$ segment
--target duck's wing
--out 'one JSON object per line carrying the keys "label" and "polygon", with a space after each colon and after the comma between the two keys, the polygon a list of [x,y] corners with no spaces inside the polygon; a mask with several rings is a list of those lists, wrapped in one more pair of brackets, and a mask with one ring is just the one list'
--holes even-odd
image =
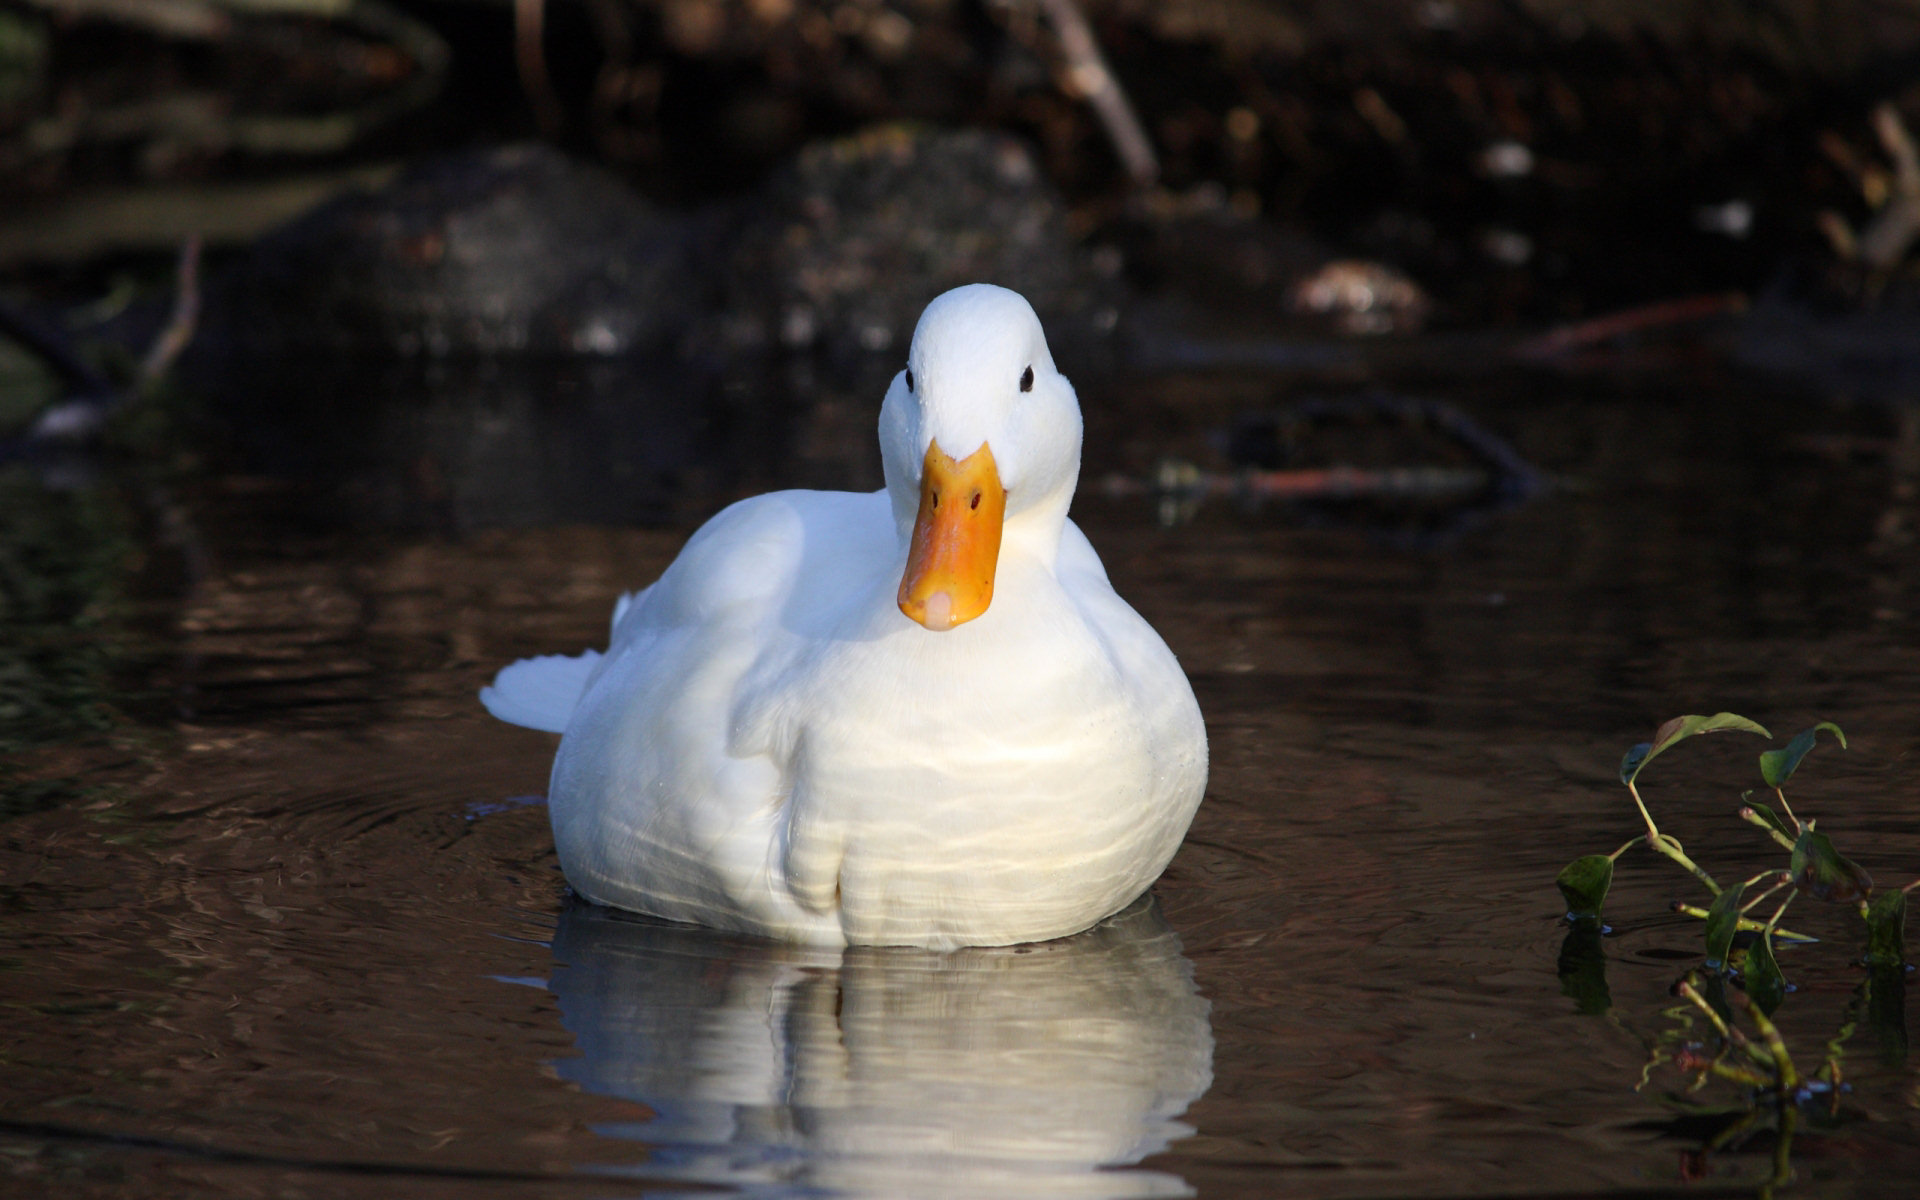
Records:
{"label": "duck's wing", "polygon": [[807,910],[786,892],[777,875],[800,718],[817,702],[807,685],[817,674],[812,665],[870,596],[892,605],[892,589],[872,586],[890,572],[897,578],[898,534],[883,496],[784,491],[743,501],[713,518],[647,592],[623,608],[606,653],[588,675],[558,751],[549,794],[556,844],[571,885],[590,899],[674,919],[808,940],[839,939],[833,916]]}
{"label": "duck's wing", "polygon": [[629,653],[647,654],[666,630],[705,629],[724,640],[748,635],[765,620],[788,618],[797,626],[832,622],[839,618],[831,603],[823,614],[806,612],[810,592],[844,587],[848,559],[888,553],[891,535],[883,494],[790,491],[761,496],[732,505],[698,531],[660,580],[645,589],[620,595],[614,609],[607,651],[523,659],[504,668],[479,698],[497,719],[539,730],[563,733],[586,693],[602,673]]}

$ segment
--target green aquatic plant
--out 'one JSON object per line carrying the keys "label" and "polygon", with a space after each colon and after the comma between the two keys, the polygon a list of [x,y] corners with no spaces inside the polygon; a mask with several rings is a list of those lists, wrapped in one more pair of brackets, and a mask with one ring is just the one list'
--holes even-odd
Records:
{"label": "green aquatic plant", "polygon": [[[1619,774],[1646,829],[1609,854],[1587,854],[1566,865],[1556,879],[1571,922],[1599,922],[1616,861],[1628,850],[1641,843],[1690,872],[1713,896],[1708,906],[1679,903],[1675,909],[1705,921],[1706,966],[1726,970],[1736,934],[1757,934],[1758,955],[1749,950],[1748,994],[1770,1010],[1785,989],[1773,953],[1773,942],[1811,940],[1781,927],[1779,922],[1796,896],[1856,905],[1867,930],[1868,962],[1904,963],[1905,898],[1920,882],[1875,894],[1871,875],[1837,849],[1829,836],[1795,814],[1783,790],[1824,732],[1846,748],[1845,732],[1827,720],[1797,734],[1786,746],[1759,755],[1760,774],[1779,806],[1750,802],[1738,811],[1739,818],[1766,831],[1790,856],[1785,871],[1765,871],[1725,887],[1688,855],[1679,840],[1661,831],[1637,787],[1640,774],[1653,759],[1686,737],[1735,730],[1772,738],[1764,726],[1732,713],[1722,712],[1711,716],[1687,715],[1665,722],[1650,741],[1632,746],[1622,758]],[[1785,895],[1764,922],[1750,913],[1782,891]]]}
{"label": "green aquatic plant", "polygon": [[[1837,1110],[1845,1048],[1862,1020],[1877,1033],[1883,1059],[1894,1064],[1905,1060],[1905,902],[1920,882],[1877,891],[1869,873],[1842,853],[1814,819],[1797,816],[1783,788],[1825,734],[1846,749],[1845,732],[1824,720],[1759,756],[1760,775],[1774,803],[1758,803],[1746,792],[1738,818],[1761,829],[1788,856],[1786,865],[1723,885],[1689,856],[1680,842],[1659,828],[1637,785],[1648,763],[1678,742],[1698,734],[1735,730],[1772,738],[1764,727],[1736,714],[1676,717],[1624,755],[1619,774],[1646,829],[1609,854],[1588,854],[1569,863],[1556,877],[1571,927],[1560,951],[1559,976],[1563,990],[1583,1013],[1612,1015],[1601,918],[1617,859],[1642,844],[1689,872],[1710,893],[1707,904],[1676,903],[1673,908],[1703,921],[1702,957],[1670,989],[1677,1003],[1664,1010],[1668,1027],[1646,1041],[1649,1052],[1641,1087],[1663,1066],[1675,1067],[1691,1080],[1668,1100],[1691,1121],[1708,1120],[1714,1131],[1691,1157],[1699,1167],[1711,1155],[1740,1145],[1764,1130],[1774,1134],[1772,1171],[1758,1193],[1764,1197],[1791,1178],[1788,1151],[1805,1109]],[[1864,923],[1866,977],[1856,989],[1840,1030],[1828,1041],[1817,1069],[1803,1073],[1773,1018],[1791,990],[1776,955],[1777,945],[1815,940],[1781,926],[1791,902],[1803,894],[1817,901],[1854,906]],[[1690,1098],[1715,1080],[1735,1086],[1740,1096],[1732,1104],[1704,1105]],[[1778,895],[1778,903],[1762,919],[1757,910]]]}
{"label": "green aquatic plant", "polygon": [[0,471],[0,754],[108,727],[112,724],[110,675],[130,561],[137,552],[126,513],[108,488],[56,491],[42,487],[21,468]]}
{"label": "green aquatic plant", "polygon": [[112,488],[101,486],[59,492],[42,486],[23,467],[0,468],[0,821],[72,802],[87,794],[86,786],[63,776],[46,777],[21,767],[22,755],[35,749],[98,738],[122,724],[123,678],[134,636],[127,627],[127,586],[139,554],[130,516]]}

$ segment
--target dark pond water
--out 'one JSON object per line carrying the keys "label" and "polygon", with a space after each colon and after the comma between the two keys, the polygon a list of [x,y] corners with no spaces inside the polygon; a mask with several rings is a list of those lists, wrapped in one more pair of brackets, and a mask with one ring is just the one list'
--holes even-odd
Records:
{"label": "dark pond water", "polygon": [[[473,693],[504,661],[596,642],[616,591],[651,579],[687,532],[576,527],[463,535],[317,534],[274,516],[283,497],[249,479],[208,479],[175,499],[202,527],[212,558],[197,584],[151,587],[135,723],[14,755],[12,786],[59,780],[0,827],[0,1177],[9,1196],[628,1196],[702,1187],[751,1196],[1258,1196],[1315,1197],[1755,1195],[1785,1159],[1784,1197],[1910,1196],[1920,1172],[1920,1076],[1903,1052],[1909,1021],[1891,984],[1862,1005],[1857,920],[1802,898],[1785,923],[1826,940],[1780,952],[1795,990],[1777,1014],[1797,1061],[1810,1073],[1840,1038],[1847,1091],[1795,1109],[1787,1145],[1767,1104],[1745,1118],[1741,1092],[1648,1061],[1683,1024],[1668,988],[1700,955],[1699,924],[1667,908],[1705,891],[1644,850],[1622,857],[1602,949],[1570,943],[1553,875],[1575,855],[1610,851],[1637,831],[1616,763],[1667,716],[1732,709],[1788,734],[1825,717],[1851,736],[1809,757],[1790,795],[1884,884],[1920,876],[1920,509],[1916,445],[1888,416],[1757,394],[1728,380],[1527,376],[1450,392],[1564,486],[1436,544],[1216,505],[1175,530],[1087,486],[1076,511],[1123,593],[1160,629],[1188,669],[1209,723],[1214,767],[1207,801],[1153,900],[1074,940],[943,956],[888,949],[824,955],[621,918],[567,902],[539,801],[555,738],[491,722]],[[1642,777],[1654,812],[1722,880],[1785,864],[1759,831],[1733,818],[1761,742],[1731,734],[1677,746]],[[1270,382],[1212,377],[1085,387],[1094,484],[1277,394]]]}

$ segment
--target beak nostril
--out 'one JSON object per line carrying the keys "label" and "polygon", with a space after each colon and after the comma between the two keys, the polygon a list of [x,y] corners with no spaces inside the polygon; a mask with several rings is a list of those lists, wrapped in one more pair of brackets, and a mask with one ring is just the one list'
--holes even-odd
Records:
{"label": "beak nostril", "polygon": [[969,506],[970,510],[977,510],[981,501],[981,492],[975,491],[972,496]]}

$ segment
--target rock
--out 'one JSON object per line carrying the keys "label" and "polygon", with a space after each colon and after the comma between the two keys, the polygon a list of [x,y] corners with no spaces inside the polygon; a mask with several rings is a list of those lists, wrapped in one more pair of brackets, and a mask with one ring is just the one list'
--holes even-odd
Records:
{"label": "rock", "polygon": [[1115,324],[1121,296],[1117,265],[1081,248],[1068,228],[1067,205],[1043,174],[1025,142],[985,130],[944,131],[889,125],[806,148],[757,198],[725,265],[730,345],[822,351],[831,362],[879,355],[889,364],[902,360],[918,314],[935,295],[961,284],[990,281],[1020,292],[1034,304],[1055,344],[1102,340]]}
{"label": "rock", "polygon": [[702,304],[684,222],[655,208],[610,175],[542,145],[528,144],[435,159],[414,168],[380,191],[352,193],[327,202],[262,240],[241,269],[228,276],[209,299],[209,333],[216,346],[269,353],[312,352],[444,357],[514,354],[617,355],[669,346]]}
{"label": "rock", "polygon": [[326,506],[379,521],[452,526],[659,518],[689,503],[689,493],[785,485],[878,486],[872,423],[923,306],[957,284],[989,280],[1022,291],[1044,317],[1055,352],[1078,373],[1093,370],[1119,314],[1118,263],[1080,249],[1068,228],[1067,209],[1022,142],[997,133],[886,128],[810,147],[757,194],[686,216],[661,212],[610,176],[539,145],[439,158],[407,172],[388,188],[332,200],[267,238],[208,295],[208,318],[183,374],[207,393],[258,467],[310,480]]}
{"label": "rock", "polygon": [[607,174],[538,144],[444,157],[413,168],[387,188],[335,198],[271,235],[212,292],[203,340],[218,353],[346,353],[438,358],[523,354],[608,356],[651,352],[753,355],[771,352],[823,353],[832,362],[901,355],[918,314],[930,298],[961,283],[992,280],[1028,296],[1057,340],[1100,339],[1114,326],[1121,297],[1117,259],[1080,249],[1068,227],[1067,209],[1022,141],[980,130],[938,131],[894,125],[811,146],[757,194],[689,217],[660,211]]}
{"label": "rock", "polygon": [[408,171],[386,188],[332,199],[268,237],[209,290],[206,321],[180,373],[190,388],[208,396],[225,430],[253,468],[300,480],[318,516],[431,528],[661,520],[762,472],[778,422],[737,420],[709,372],[688,363],[683,342],[715,310],[718,291],[697,268],[712,221],[662,212],[609,174],[537,144],[436,158]]}

